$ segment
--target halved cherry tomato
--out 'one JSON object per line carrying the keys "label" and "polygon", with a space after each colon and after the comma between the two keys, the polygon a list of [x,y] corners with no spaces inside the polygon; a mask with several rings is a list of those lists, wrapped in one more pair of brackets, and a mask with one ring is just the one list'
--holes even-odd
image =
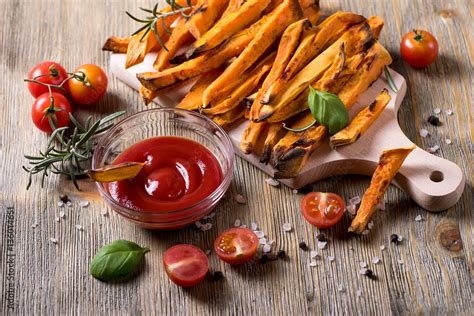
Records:
{"label": "halved cherry tomato", "polygon": [[[59,85],[67,78],[67,74],[64,68],[59,64],[55,62],[49,61],[44,61],[31,69],[28,75],[28,79],[32,80],[34,79],[42,83],[55,85]],[[49,92],[48,87],[40,84],[32,82],[28,82],[28,88],[32,96],[36,98],[43,94]],[[65,95],[68,91],[65,89],[63,90],[55,88],[52,88],[52,91]],[[62,86],[67,88],[67,83]]]}
{"label": "halved cherry tomato", "polygon": [[107,76],[103,70],[99,66],[91,64],[85,64],[75,69],[74,73],[76,77],[68,81],[71,98],[76,102],[83,105],[89,105],[98,102],[103,96],[107,90],[108,80]]}
{"label": "halved cherry tomato", "polygon": [[179,244],[170,248],[164,253],[163,262],[165,270],[169,278],[176,284],[182,287],[191,287],[201,282],[205,277],[208,271],[209,267],[208,259],[206,255],[202,250],[195,246],[187,244]]}
{"label": "halved cherry tomato", "polygon": [[434,62],[438,55],[438,43],[435,37],[430,33],[426,31],[420,30],[415,30],[410,32],[403,36],[400,46],[400,50],[402,58],[410,65],[416,68],[421,68],[425,67]]}
{"label": "halved cherry tomato", "polygon": [[51,133],[53,129],[48,118],[50,117],[55,127],[58,128],[68,126],[70,122],[69,114],[72,110],[69,102],[66,97],[58,93],[54,92],[52,94],[54,104],[54,108],[50,110],[51,100],[49,93],[45,93],[38,97],[33,104],[31,112],[32,119],[37,128],[47,133]]}
{"label": "halved cherry tomato", "polygon": [[225,231],[220,235],[217,238],[214,243],[214,249],[220,259],[232,265],[242,264],[252,259],[258,250],[259,240],[255,233],[249,229],[245,228],[232,228]]}
{"label": "halved cherry tomato", "polygon": [[339,222],[343,215],[345,210],[345,205],[342,199],[339,195],[333,193],[311,192],[304,197],[301,203],[301,208],[304,218],[311,224],[319,228],[329,228]]}

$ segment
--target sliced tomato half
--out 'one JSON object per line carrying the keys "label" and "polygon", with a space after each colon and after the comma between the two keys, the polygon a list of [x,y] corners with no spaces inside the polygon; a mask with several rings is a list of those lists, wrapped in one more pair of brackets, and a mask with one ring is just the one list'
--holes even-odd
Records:
{"label": "sliced tomato half", "polygon": [[199,248],[195,246],[187,244],[179,244],[170,248],[164,253],[163,262],[165,270],[169,278],[176,284],[182,287],[191,287],[201,282],[205,277],[209,268],[209,263],[206,254]]}
{"label": "sliced tomato half", "polygon": [[216,238],[214,245],[214,249],[220,259],[232,265],[236,265],[244,263],[252,259],[258,250],[259,240],[255,233],[251,230],[246,228],[232,228],[225,231]]}
{"label": "sliced tomato half", "polygon": [[328,228],[334,225],[341,220],[345,210],[345,205],[341,197],[334,193],[315,192],[311,192],[304,197],[301,203],[301,210],[304,217],[309,223],[319,228]]}

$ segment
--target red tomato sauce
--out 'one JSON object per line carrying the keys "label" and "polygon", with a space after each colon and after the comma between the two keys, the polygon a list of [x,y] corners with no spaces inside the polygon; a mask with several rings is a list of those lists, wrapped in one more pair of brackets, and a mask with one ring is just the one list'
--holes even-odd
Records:
{"label": "red tomato sauce", "polygon": [[189,207],[199,202],[208,196],[218,187],[222,180],[222,173],[220,165],[215,156],[201,144],[185,138],[169,136],[164,136],[147,139],[139,142],[126,149],[114,160],[113,164],[118,164],[126,162],[147,162],[136,178],[106,184],[106,188],[109,192],[111,197],[120,204],[137,211],[174,211]]}

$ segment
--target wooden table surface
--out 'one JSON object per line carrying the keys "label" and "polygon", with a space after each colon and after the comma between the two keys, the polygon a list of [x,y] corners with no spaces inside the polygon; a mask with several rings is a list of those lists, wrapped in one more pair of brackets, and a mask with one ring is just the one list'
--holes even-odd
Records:
{"label": "wooden table surface", "polygon": [[[0,31],[1,37],[0,58],[1,88],[0,161],[2,172],[0,187],[1,255],[1,314],[81,314],[296,314],[358,314],[455,313],[468,314],[472,312],[473,262],[472,126],[473,102],[473,2],[468,0],[435,1],[413,0],[334,1],[321,0],[323,15],[339,10],[351,10],[368,16],[374,14],[382,16],[386,23],[380,41],[394,54],[393,68],[405,76],[410,89],[399,113],[400,124],[410,139],[423,148],[439,144],[438,155],[455,162],[464,170],[467,180],[464,193],[457,205],[441,213],[428,213],[416,205],[404,192],[391,185],[386,195],[387,210],[374,216],[375,226],[369,235],[361,237],[348,236],[345,232],[350,221],[347,217],[342,224],[326,232],[330,240],[317,267],[309,267],[309,253],[298,249],[298,242],[304,240],[314,250],[318,230],[307,224],[299,213],[299,203],[302,196],[285,187],[274,188],[265,183],[265,175],[241,159],[235,162],[235,178],[227,195],[217,207],[212,230],[203,232],[191,227],[177,231],[157,232],[140,229],[112,212],[107,218],[100,214],[106,207],[97,195],[91,183],[83,182],[81,192],[75,191],[68,180],[51,177],[43,190],[38,181],[26,192],[27,176],[20,168],[25,163],[22,154],[35,152],[45,146],[47,137],[34,127],[30,118],[30,107],[33,100],[22,80],[32,66],[43,60],[55,60],[70,69],[84,63],[96,63],[108,69],[109,54],[101,51],[102,44],[109,35],[128,35],[137,26],[123,14],[126,9],[137,13],[139,3],[150,7],[152,1],[111,0],[107,1],[78,0],[32,1],[0,0]],[[232,268],[210,255],[210,268],[223,271],[226,278],[218,282],[207,280],[197,287],[185,290],[170,283],[161,264],[163,251],[178,241],[196,244],[203,249],[210,249],[217,234],[232,225],[237,218],[248,224],[254,222],[289,255],[289,259]],[[129,239],[150,248],[143,271],[135,278],[125,283],[108,284],[97,281],[88,273],[89,261],[100,246],[119,238]],[[398,48],[401,35],[415,27],[431,30],[440,42],[440,55],[435,64],[423,70],[413,70],[400,59]],[[97,118],[119,109],[125,109],[128,115],[144,109],[137,93],[111,76],[108,94],[102,102],[88,111],[79,110],[82,118],[91,113]],[[338,192],[346,198],[363,194],[370,178],[359,176],[343,176],[314,183],[314,190]],[[425,122],[435,108],[454,110],[452,116],[440,115],[442,125],[435,128]],[[72,207],[65,209],[66,217],[57,223],[59,195],[66,192],[74,201]],[[367,262],[379,279],[371,280],[359,273],[359,262]],[[405,238],[400,246],[390,244],[389,237],[394,232]],[[242,193],[249,201],[245,204],[235,203],[233,196]],[[422,139],[417,131],[426,127],[432,136]],[[290,222],[294,229],[289,233],[283,232],[282,224]],[[85,209],[79,206],[80,200],[88,200],[92,204]],[[371,264],[374,256],[381,257],[381,264]],[[83,232],[75,229],[77,224],[84,226]],[[58,239],[57,245],[50,242],[51,236]],[[420,214],[424,220],[420,222],[413,220]],[[451,146],[445,143],[446,138],[453,140]]]}

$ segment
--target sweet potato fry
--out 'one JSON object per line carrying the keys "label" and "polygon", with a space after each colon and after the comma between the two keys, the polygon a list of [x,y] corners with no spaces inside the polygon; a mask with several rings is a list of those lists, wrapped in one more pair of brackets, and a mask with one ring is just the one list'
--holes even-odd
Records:
{"label": "sweet potato fry", "polygon": [[309,20],[313,25],[316,24],[317,20],[318,20],[320,15],[320,11],[319,0],[299,0],[299,3],[301,7],[303,12],[303,16]]}
{"label": "sweet potato fry", "polygon": [[265,95],[266,89],[275,81],[280,77],[298,45],[302,34],[309,29],[310,25],[307,19],[303,19],[289,25],[285,30],[283,34],[278,47],[276,59],[278,62],[273,64],[273,66],[270,72],[266,78],[258,97],[257,101],[253,103],[250,113],[251,118],[259,113],[262,105],[262,96]]}
{"label": "sweet potato fry", "polygon": [[194,38],[197,39],[201,38],[212,26],[219,18],[222,14],[227,6],[228,8],[229,0],[206,0],[198,4],[199,6],[197,10],[191,14],[191,16],[186,23],[186,25],[189,31]]}
{"label": "sweet potato fry", "polygon": [[351,144],[358,140],[363,133],[371,126],[383,111],[388,103],[390,102],[391,98],[387,90],[385,88],[377,97],[373,103],[366,107],[357,114],[347,127],[330,137],[330,145],[334,148],[340,146]]}
{"label": "sweet potato fry", "polygon": [[193,55],[193,54],[209,50],[217,46],[231,36],[237,33],[255,21],[259,18],[263,10],[267,7],[271,0],[249,0],[244,3],[236,10],[220,19],[201,37],[197,40],[186,54],[188,57]]}
{"label": "sweet potato fry", "polygon": [[145,105],[147,105],[153,101],[153,99],[157,97],[158,93],[158,91],[153,91],[141,86],[139,90],[139,93]]}
{"label": "sweet potato fry", "polygon": [[176,53],[181,46],[191,42],[194,38],[190,33],[186,25],[186,20],[181,16],[178,21],[176,26],[172,30],[172,32],[165,44],[166,49],[168,50],[162,49],[159,51],[156,59],[153,65],[153,67],[159,71],[163,70],[169,67],[170,63],[170,59],[174,57]]}
{"label": "sweet potato fry", "polygon": [[233,109],[238,106],[239,106],[245,97],[251,95],[253,91],[257,89],[262,80],[262,77],[269,72],[275,59],[275,53],[272,53],[263,60],[249,72],[241,77],[242,83],[236,86],[236,88],[231,93],[229,97],[225,96],[223,101],[219,103],[215,106],[211,108],[202,109],[202,113],[209,115],[216,115],[221,114]]}
{"label": "sweet potato fry", "polygon": [[225,17],[234,12],[244,3],[247,1],[245,0],[229,0],[227,6],[222,14],[222,17]]}
{"label": "sweet potato fry", "polygon": [[191,110],[198,110],[202,103],[202,94],[209,84],[215,80],[223,71],[222,67],[201,75],[192,87],[190,91],[186,95],[176,107],[177,108]]}
{"label": "sweet potato fry", "polygon": [[272,124],[268,124],[268,130],[263,147],[260,162],[265,164],[269,162],[273,148],[275,145],[281,138],[285,133],[285,131],[282,127],[282,123],[270,123]]}
{"label": "sweet potato fry", "polygon": [[239,105],[239,106],[227,112],[214,116],[211,117],[212,120],[219,125],[224,128],[226,128],[233,123],[244,116],[244,110],[245,110],[242,104]]}
{"label": "sweet potato fry", "polygon": [[268,124],[265,122],[258,122],[250,121],[242,136],[240,143],[240,147],[242,151],[246,154],[252,153],[257,143],[259,138],[262,134]]}
{"label": "sweet potato fry", "polygon": [[123,38],[115,36],[110,36],[112,37],[108,38],[102,49],[104,51],[110,51],[114,53],[126,53],[127,51],[128,46],[132,38],[128,37]]}
{"label": "sweet potato fry", "polygon": [[271,86],[266,93],[263,99],[263,103],[270,103],[279,93],[285,89],[291,79],[312,60],[320,54],[325,49],[339,39],[344,32],[351,26],[362,22],[366,19],[364,17],[350,12],[336,12],[325,20],[315,28],[313,32],[309,32],[302,40],[296,51],[280,77]]}
{"label": "sweet potato fry", "polygon": [[363,197],[355,218],[354,218],[348,231],[360,234],[364,231],[367,225],[375,211],[378,204],[382,198],[391,181],[397,173],[406,158],[416,146],[410,146],[412,147],[399,148],[387,150],[382,153],[381,157],[372,177],[371,182]]}
{"label": "sweet potato fry", "polygon": [[221,89],[229,82],[238,77],[248,69],[283,33],[287,26],[301,18],[302,12],[297,0],[285,0],[272,12],[274,13],[268,20],[259,30],[254,38],[242,52],[231,64],[217,80],[212,83],[204,93],[203,98],[203,108],[208,107],[212,102],[221,97]]}
{"label": "sweet potato fry", "polygon": [[141,84],[151,90],[157,90],[174,84],[179,81],[186,80],[220,67],[230,59],[240,54],[255,36],[258,31],[272,15],[265,16],[248,28],[231,37],[229,40],[212,50],[206,52],[200,56],[185,62],[179,65],[160,72],[149,72],[136,74]]}

